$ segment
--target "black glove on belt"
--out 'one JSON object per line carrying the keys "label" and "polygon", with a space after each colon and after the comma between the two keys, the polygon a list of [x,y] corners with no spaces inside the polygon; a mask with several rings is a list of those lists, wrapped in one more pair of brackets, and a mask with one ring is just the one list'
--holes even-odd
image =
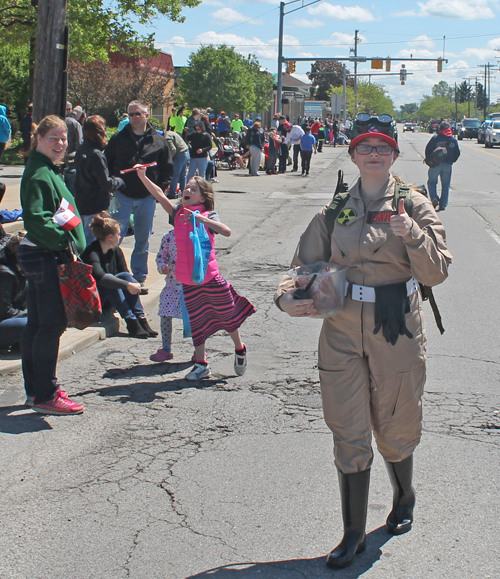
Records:
{"label": "black glove on belt", "polygon": [[374,334],[377,334],[382,327],[384,337],[388,343],[395,345],[400,335],[405,335],[411,339],[413,335],[406,326],[405,315],[411,311],[409,298],[407,295],[407,290],[406,283],[391,284],[379,287],[375,287],[375,325]]}

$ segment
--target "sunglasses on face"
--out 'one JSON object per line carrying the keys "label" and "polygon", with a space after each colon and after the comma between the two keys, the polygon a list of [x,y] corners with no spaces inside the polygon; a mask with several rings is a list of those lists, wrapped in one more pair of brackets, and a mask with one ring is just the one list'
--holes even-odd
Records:
{"label": "sunglasses on face", "polygon": [[141,115],[146,113],[141,112],[130,112],[128,113],[129,117],[137,116],[141,116]]}
{"label": "sunglasses on face", "polygon": [[357,153],[361,155],[369,155],[374,149],[378,155],[383,156],[389,156],[394,152],[394,148],[388,145],[373,146],[365,144],[359,144],[354,148]]}

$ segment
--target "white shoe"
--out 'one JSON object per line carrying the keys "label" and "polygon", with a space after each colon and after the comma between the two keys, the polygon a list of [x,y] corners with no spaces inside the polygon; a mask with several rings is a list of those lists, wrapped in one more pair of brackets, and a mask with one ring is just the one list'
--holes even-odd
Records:
{"label": "white shoe", "polygon": [[193,381],[203,379],[211,376],[211,373],[209,365],[204,365],[199,363],[195,363],[192,369],[185,377],[186,380]]}
{"label": "white shoe", "polygon": [[234,370],[237,375],[239,376],[243,375],[246,371],[247,365],[247,355],[246,348],[244,345],[244,351],[243,355],[238,354],[235,352],[234,366]]}

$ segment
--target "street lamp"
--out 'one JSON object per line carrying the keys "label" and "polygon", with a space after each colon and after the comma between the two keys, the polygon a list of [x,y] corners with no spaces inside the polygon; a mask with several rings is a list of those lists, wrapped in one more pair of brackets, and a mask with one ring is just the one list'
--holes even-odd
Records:
{"label": "street lamp", "polygon": [[[278,53],[278,63],[277,86],[277,105],[280,112],[281,112],[282,102],[282,91],[283,87],[282,76],[283,54],[283,32],[284,16],[321,1],[323,0],[313,0],[304,5],[304,0],[292,0],[288,2],[280,2],[279,32]],[[297,3],[301,1],[302,5],[287,12],[285,12],[285,6]]]}

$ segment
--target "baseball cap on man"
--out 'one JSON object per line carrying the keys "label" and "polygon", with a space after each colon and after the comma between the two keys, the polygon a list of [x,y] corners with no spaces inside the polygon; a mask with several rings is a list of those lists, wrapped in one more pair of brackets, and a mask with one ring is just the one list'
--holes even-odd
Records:
{"label": "baseball cap on man", "polygon": [[292,128],[292,127],[291,123],[287,122],[285,122],[284,124],[283,122],[283,127],[287,130]]}
{"label": "baseball cap on man", "polygon": [[256,121],[261,121],[262,120],[261,117],[256,117]]}

